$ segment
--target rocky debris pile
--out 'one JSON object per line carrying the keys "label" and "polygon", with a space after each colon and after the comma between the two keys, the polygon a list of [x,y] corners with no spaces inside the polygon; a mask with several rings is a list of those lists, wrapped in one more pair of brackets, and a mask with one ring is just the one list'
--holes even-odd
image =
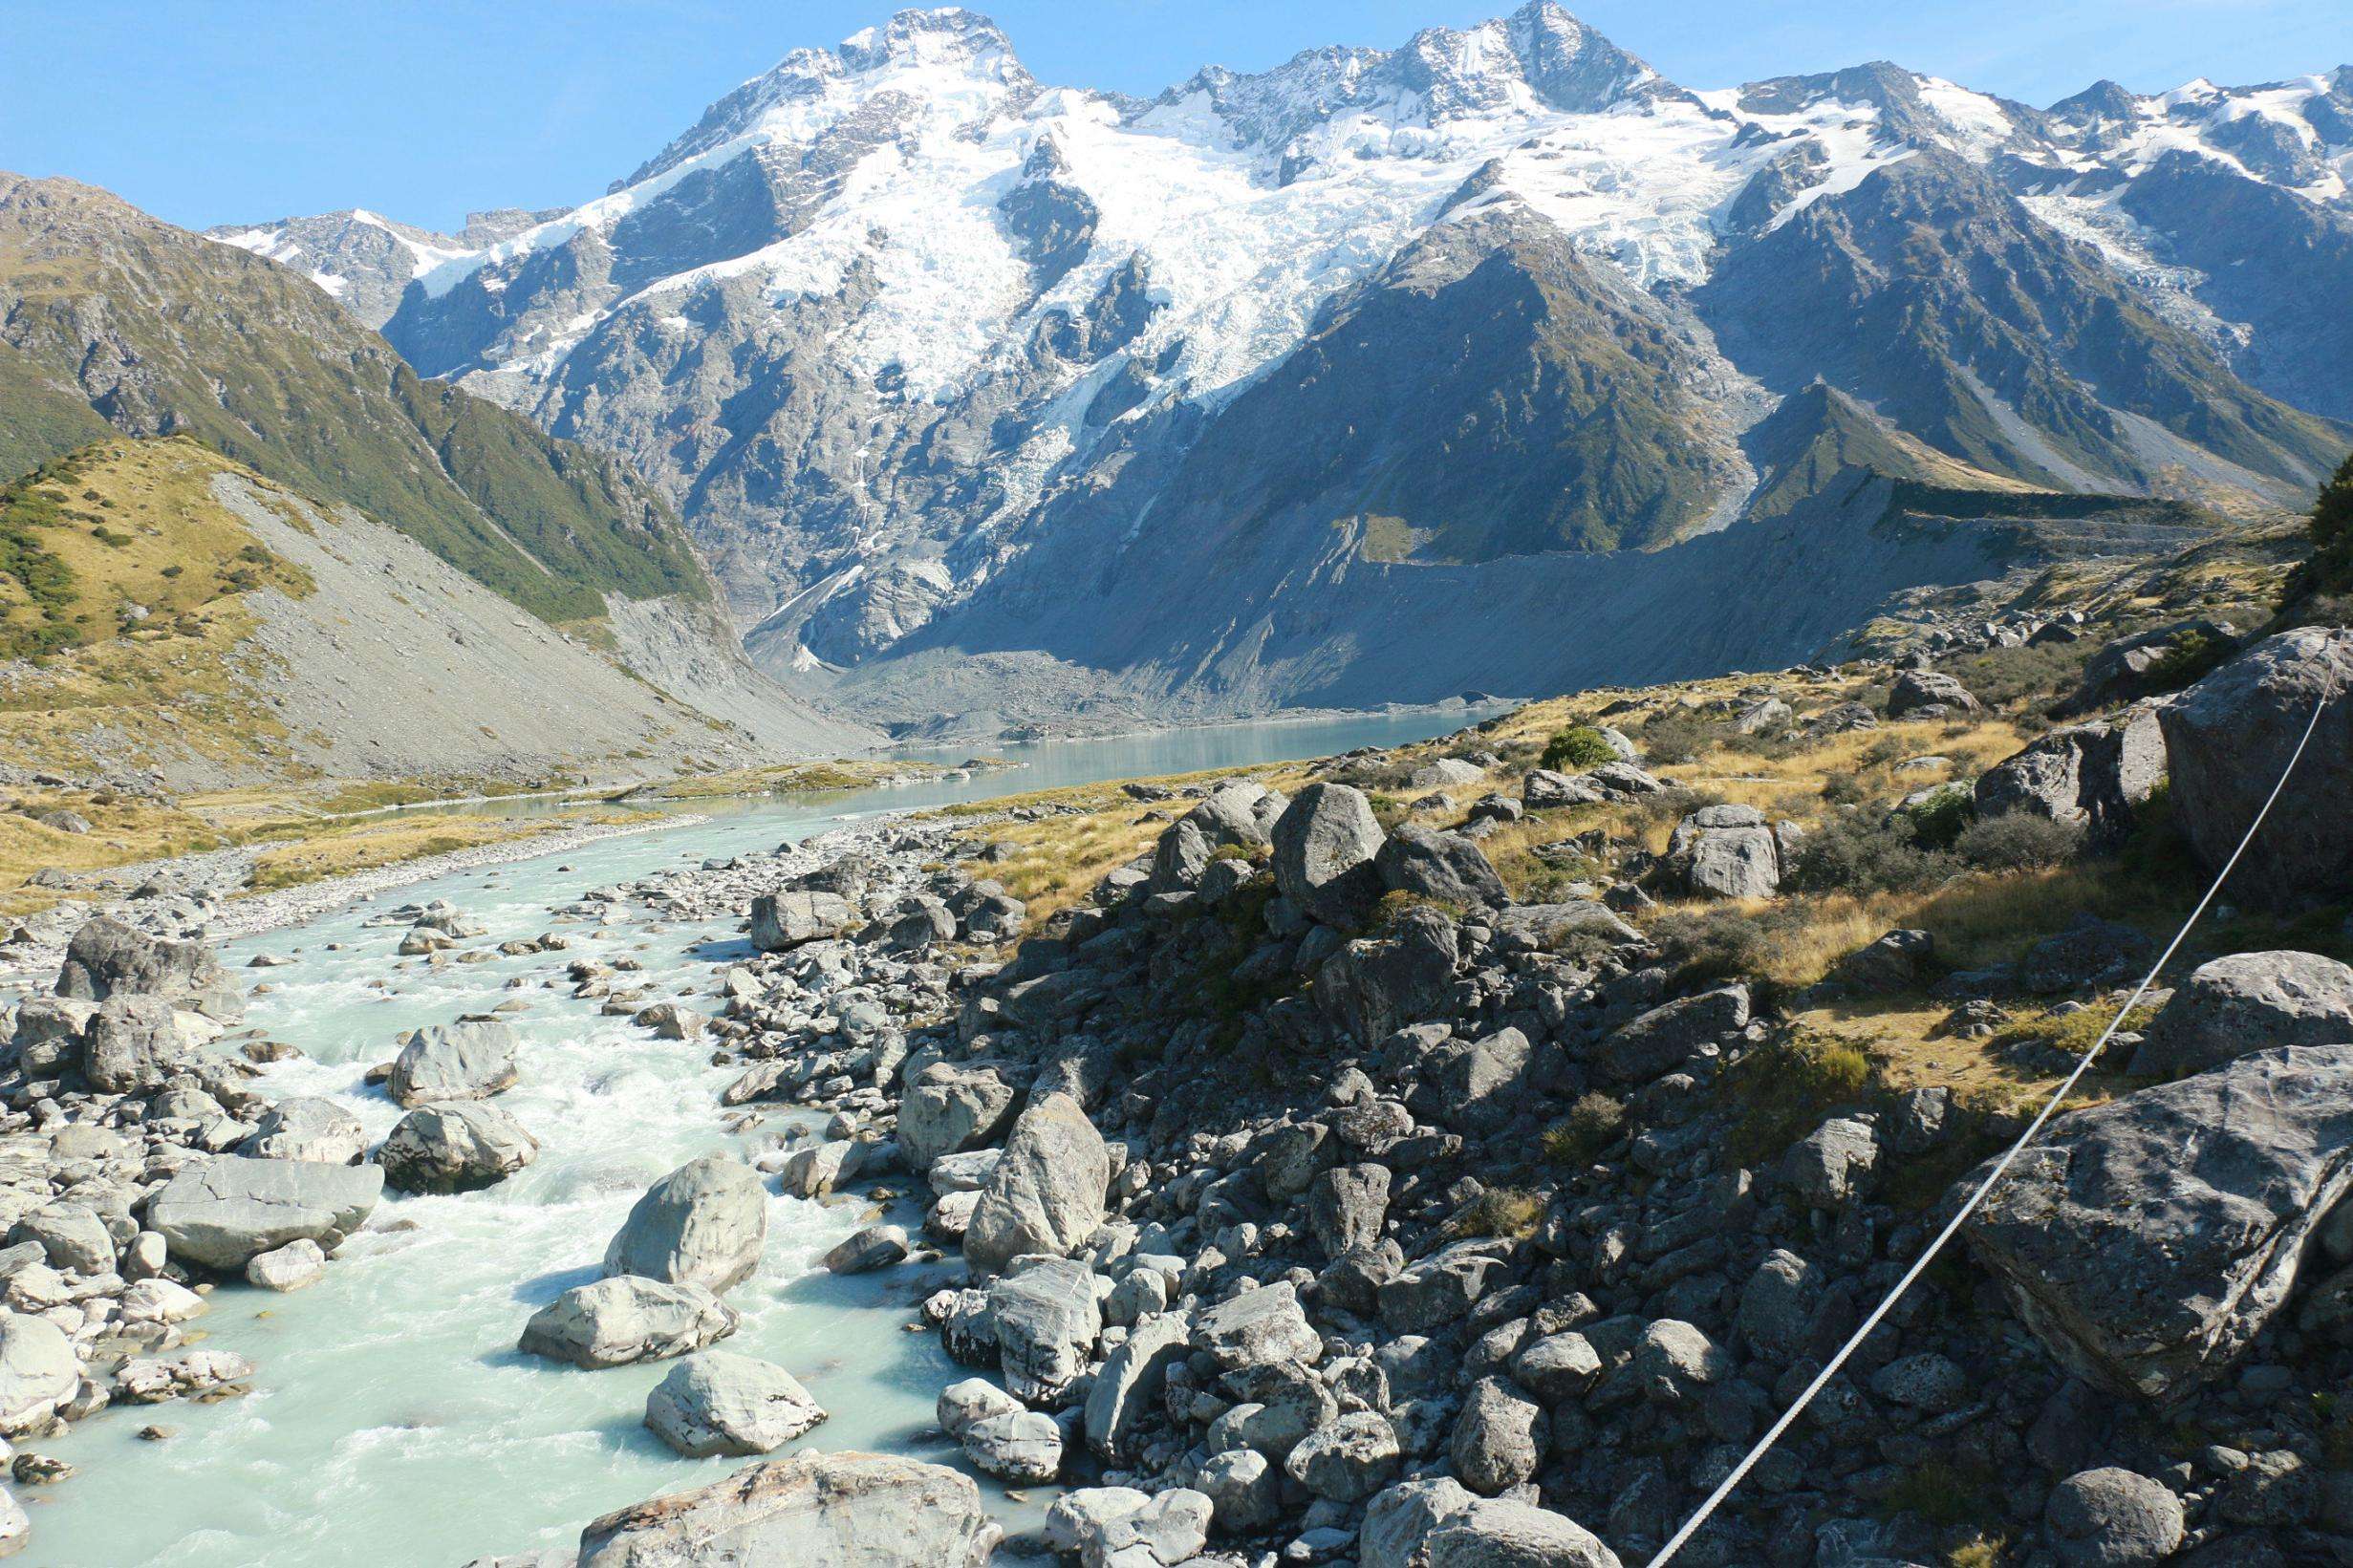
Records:
{"label": "rocky debris pile", "polygon": [[[938,1420],[978,1471],[1016,1485],[1062,1482],[1046,1540],[1079,1562],[1611,1563],[1647,1557],[1907,1265],[1935,1228],[1937,1194],[2004,1133],[1936,1088],[1782,1104],[1804,1061],[1783,1020],[1739,983],[1678,991],[1642,934],[1599,902],[1516,906],[1468,834],[1382,826],[1364,795],[1329,775],[1286,800],[1252,784],[1206,790],[1088,902],[1032,931],[1004,961],[893,936],[917,878],[951,913],[960,895],[947,829],[907,825],[897,842],[794,871],[795,891],[841,897],[853,913],[728,971],[714,1035],[745,1066],[724,1099],[745,1112],[775,1102],[827,1112],[828,1128],[755,1155],[787,1191],[813,1194],[914,1179],[930,1199],[921,1239],[879,1224],[836,1249],[843,1270],[961,1257],[963,1277],[925,1300],[921,1319],[975,1375],[941,1391]],[[1932,1560],[1975,1533],[2058,1563],[2118,1549],[2236,1563],[2353,1550],[2353,1519],[2324,1503],[2333,1438],[2310,1395],[2353,1375],[2353,1332],[2337,1339],[2336,1259],[2353,1255],[2329,1223],[2353,1141],[2317,1084],[2342,978],[2308,956],[2269,956],[2191,977],[2148,1035],[2188,1078],[2055,1124],[2047,1159],[1972,1232],[1987,1272],[1927,1278],[1686,1555],[1695,1563]],[[2146,753],[2148,720],[2051,746],[2060,763],[2014,767],[2023,793],[2098,824],[2135,803]],[[1663,870],[1733,896],[1768,896],[1788,843],[1759,812],[1688,812]],[[2094,922],[1954,993],[1967,1010],[2020,985],[2088,997],[2146,951]],[[1840,969],[1852,989],[1903,991],[1937,974],[1926,933],[1895,932]],[[1579,775],[1525,776],[1522,811],[1666,789],[1624,760]],[[2189,1145],[2215,1151],[2188,1186],[2168,1187],[2165,1157]],[[2184,1456],[2173,1438],[2184,1409],[2216,1441]],[[2236,1108],[2284,1099],[2274,1127]],[[1940,1475],[1935,1523],[1912,1499]],[[2163,1393],[2169,1411],[2108,1387]]]}

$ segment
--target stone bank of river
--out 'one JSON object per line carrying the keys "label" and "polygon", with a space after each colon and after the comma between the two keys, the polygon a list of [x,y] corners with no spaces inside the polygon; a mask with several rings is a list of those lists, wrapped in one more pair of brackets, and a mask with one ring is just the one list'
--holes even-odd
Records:
{"label": "stone bank of river", "polygon": [[[521,997],[522,1082],[499,1102],[542,1142],[538,1162],[496,1189],[459,1196],[388,1196],[315,1287],[287,1297],[225,1283],[198,1326],[260,1367],[246,1399],[112,1410],[40,1447],[82,1468],[69,1482],[21,1492],[34,1528],[26,1562],[70,1568],[152,1563],[200,1568],[455,1565],[480,1556],[568,1546],[590,1517],[657,1493],[709,1482],[745,1461],[680,1459],[641,1427],[644,1398],[667,1364],[587,1372],[519,1354],[514,1341],[530,1311],[594,1275],[605,1244],[644,1187],[689,1158],[728,1145],[717,1095],[739,1068],[711,1065],[707,1045],[665,1042],[569,994],[562,968],[572,956],[637,956],[649,993],[716,1012],[716,964],[747,950],[729,923],[633,918],[608,927],[554,927],[550,910],[585,891],[687,862],[770,848],[868,815],[1103,780],[1264,763],[1423,740],[1459,725],[1460,712],[1222,727],[1009,749],[1025,767],[947,782],[794,801],[694,804],[693,821],[443,877],[227,945],[223,959],[234,968],[260,952],[294,956],[289,967],[240,972],[275,988],[253,999],[248,1021],[308,1056],[269,1069],[267,1092],[333,1096],[381,1137],[399,1113],[361,1074],[390,1057],[395,1034]],[[952,1445],[923,1443],[939,1387],[959,1377],[932,1337],[901,1331],[934,1273],[913,1268],[839,1279],[815,1267],[824,1251],[868,1217],[862,1201],[837,1207],[777,1196],[762,1270],[728,1295],[745,1324],[726,1346],[792,1370],[831,1414],[803,1444],[879,1450],[959,1463]],[[389,903],[445,897],[489,930],[473,947],[554,930],[604,933],[568,954],[537,954],[436,968],[394,956],[403,928],[366,923]],[[175,1429],[161,1443],[136,1436],[151,1421]]]}

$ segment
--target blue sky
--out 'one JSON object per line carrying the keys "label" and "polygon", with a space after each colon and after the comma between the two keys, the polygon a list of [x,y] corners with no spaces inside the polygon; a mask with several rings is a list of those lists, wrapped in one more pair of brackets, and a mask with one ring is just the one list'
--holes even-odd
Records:
{"label": "blue sky", "polygon": [[[6,0],[0,21],[0,168],[97,183],[171,221],[194,226],[359,205],[431,226],[455,226],[469,207],[570,204],[598,192],[693,120],[703,105],[795,46],[830,44],[898,8],[854,0]],[[2353,57],[2347,0],[1572,0],[1569,9],[1677,80],[1701,88],[1883,57],[2040,105],[2105,75],[2150,92],[2200,75],[2234,84],[2329,69]],[[1337,42],[1391,47],[1423,25],[1460,25],[1512,9],[1515,0],[1009,0],[986,6],[1041,80],[1151,94],[1210,62],[1261,70],[1307,46]]]}

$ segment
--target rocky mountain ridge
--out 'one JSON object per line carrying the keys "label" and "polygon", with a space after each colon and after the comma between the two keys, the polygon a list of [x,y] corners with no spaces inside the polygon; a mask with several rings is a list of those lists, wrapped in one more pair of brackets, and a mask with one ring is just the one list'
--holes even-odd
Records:
{"label": "rocky mountain ridge", "polygon": [[[1418,33],[1397,50],[1315,49],[1263,74],[1209,69],[1148,101],[1038,83],[995,25],[967,11],[907,11],[831,51],[796,50],[594,202],[431,266],[407,248],[387,279],[356,258],[335,287],[404,290],[384,331],[418,364],[634,462],[679,505],[764,666],[887,724],[934,732],[1028,720],[1079,727],[1450,694],[1467,677],[1374,668],[1382,645],[1447,640],[1442,612],[1533,575],[1569,595],[1513,623],[1522,644],[1564,621],[1641,610],[1669,637],[1696,633],[1722,608],[1650,588],[1639,565],[1589,571],[1587,558],[1676,549],[1808,500],[1760,471],[1755,442],[1766,417],[1824,382],[1885,440],[1974,486],[2183,497],[2234,511],[2302,501],[2353,441],[2336,381],[2337,268],[2352,232],[2353,74],[2139,97],[2105,84],[2040,111],[1882,63],[1703,92],[1678,86],[1551,3],[1537,0],[1504,19]],[[1421,578],[1370,617],[1348,577]],[[1522,691],[1563,677],[1517,660],[1468,683]],[[1952,580],[1933,553],[1894,563],[1905,587]],[[1759,665],[1797,655],[1787,640],[1750,638],[1731,656]],[[1633,659],[1602,668],[1611,679],[1695,673]],[[1311,661],[1264,652],[1312,641]],[[1665,568],[1678,591],[1704,569]]]}

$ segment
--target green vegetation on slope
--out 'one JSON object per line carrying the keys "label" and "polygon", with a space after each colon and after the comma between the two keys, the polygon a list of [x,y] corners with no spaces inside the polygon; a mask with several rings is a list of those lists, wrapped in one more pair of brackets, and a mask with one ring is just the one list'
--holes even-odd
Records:
{"label": "green vegetation on slope", "polygon": [[36,462],[90,439],[59,406],[60,387],[78,384],[93,409],[131,435],[185,434],[291,488],[350,505],[413,537],[446,561],[547,621],[598,618],[606,591],[633,598],[708,592],[680,527],[662,502],[616,462],[543,435],[518,417],[454,388],[422,380],[381,338],[356,326],[309,282],[277,265],[169,226],[91,186],[0,177],[0,416],[23,406],[39,412],[39,424],[12,439]]}

